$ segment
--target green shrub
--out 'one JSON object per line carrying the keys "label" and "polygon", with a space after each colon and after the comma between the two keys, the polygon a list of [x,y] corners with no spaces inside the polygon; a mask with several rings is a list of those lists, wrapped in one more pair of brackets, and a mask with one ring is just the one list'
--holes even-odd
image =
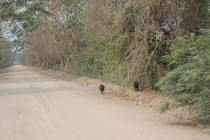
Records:
{"label": "green shrub", "polygon": [[3,68],[11,66],[13,62],[13,53],[11,47],[10,48],[11,43],[9,43],[1,39],[0,40],[0,68]]}
{"label": "green shrub", "polygon": [[167,102],[163,102],[156,108],[155,109],[156,111],[160,113],[166,112],[170,107],[170,102],[166,101]]}
{"label": "green shrub", "polygon": [[177,37],[172,43],[171,54],[163,57],[163,61],[168,62],[171,67],[173,67],[173,70],[167,73],[160,81],[157,85],[164,93],[169,95],[177,101],[182,105],[192,106],[191,108],[196,110],[199,117],[205,117],[205,120],[210,120],[210,62],[210,30],[206,30],[202,29],[198,37],[193,34],[187,36],[181,37]]}

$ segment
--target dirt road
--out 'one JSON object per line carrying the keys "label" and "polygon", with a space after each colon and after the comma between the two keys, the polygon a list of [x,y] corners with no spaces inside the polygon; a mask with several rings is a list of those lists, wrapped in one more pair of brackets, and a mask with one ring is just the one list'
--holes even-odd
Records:
{"label": "dirt road", "polygon": [[160,115],[144,108],[119,101],[114,101],[99,93],[99,90],[95,88],[91,88],[79,85],[77,82],[71,81],[64,81],[43,76],[40,71],[18,65],[14,65],[8,69],[8,72],[0,73],[0,140],[210,140],[210,135],[190,127],[174,125]]}

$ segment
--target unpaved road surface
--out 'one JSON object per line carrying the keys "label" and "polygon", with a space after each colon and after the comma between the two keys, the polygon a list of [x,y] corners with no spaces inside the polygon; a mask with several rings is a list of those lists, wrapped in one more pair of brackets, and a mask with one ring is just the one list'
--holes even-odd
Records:
{"label": "unpaved road surface", "polygon": [[162,116],[147,109],[124,102],[111,100],[104,95],[100,94],[98,89],[81,86],[77,82],[54,79],[42,75],[41,71],[18,65],[14,65],[8,69],[8,72],[0,73],[0,140],[210,140],[210,135],[191,127],[174,125]]}

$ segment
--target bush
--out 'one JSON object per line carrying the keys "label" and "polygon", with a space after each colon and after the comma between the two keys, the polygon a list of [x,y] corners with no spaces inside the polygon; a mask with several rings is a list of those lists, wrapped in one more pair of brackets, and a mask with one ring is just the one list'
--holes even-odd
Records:
{"label": "bush", "polygon": [[1,39],[0,40],[0,68],[3,68],[11,66],[13,61],[13,54],[12,50],[10,46],[11,44]]}
{"label": "bush", "polygon": [[170,107],[170,104],[167,100],[166,102],[162,102],[157,108],[155,108],[156,111],[160,113],[166,112],[166,109],[167,111]]}
{"label": "bush", "polygon": [[178,37],[172,42],[171,53],[170,55],[164,56],[162,60],[169,63],[169,65],[174,68],[172,71],[167,73],[160,81],[157,85],[161,91],[169,95],[176,100],[183,106],[184,105],[191,106],[191,108],[196,110],[198,116],[201,118],[205,117],[205,120],[210,120],[210,62],[210,30],[206,30],[202,29],[200,32],[199,36],[192,34],[188,36]]}

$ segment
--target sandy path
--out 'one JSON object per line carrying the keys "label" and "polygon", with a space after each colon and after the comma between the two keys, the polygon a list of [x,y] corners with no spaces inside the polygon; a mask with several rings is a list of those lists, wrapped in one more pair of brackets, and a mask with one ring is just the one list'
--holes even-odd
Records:
{"label": "sandy path", "polygon": [[210,135],[189,127],[173,125],[168,122],[160,115],[140,107],[119,101],[117,102],[109,99],[99,93],[98,89],[82,86],[75,82],[57,80],[44,77],[36,70],[29,69],[26,67],[16,65],[11,67],[7,73],[0,73],[0,140],[210,140]]}

